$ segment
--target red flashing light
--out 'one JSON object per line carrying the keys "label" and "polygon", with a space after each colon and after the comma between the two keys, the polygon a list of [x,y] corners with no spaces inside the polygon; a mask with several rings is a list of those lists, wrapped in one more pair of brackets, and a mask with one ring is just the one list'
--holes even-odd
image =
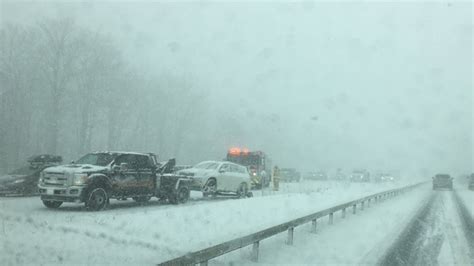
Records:
{"label": "red flashing light", "polygon": [[240,155],[241,151],[240,148],[234,147],[230,149],[229,150],[229,154],[234,155]]}

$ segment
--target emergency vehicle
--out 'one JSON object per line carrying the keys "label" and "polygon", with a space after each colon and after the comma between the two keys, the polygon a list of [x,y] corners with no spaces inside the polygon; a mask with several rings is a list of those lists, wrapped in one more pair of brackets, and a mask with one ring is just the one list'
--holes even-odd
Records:
{"label": "emergency vehicle", "polygon": [[250,174],[251,178],[251,188],[257,188],[268,187],[270,183],[271,179],[271,170],[272,168],[271,161],[267,155],[262,151],[250,151],[246,148],[232,147],[234,148],[229,149],[227,153],[226,160],[235,163],[245,166],[248,170]]}

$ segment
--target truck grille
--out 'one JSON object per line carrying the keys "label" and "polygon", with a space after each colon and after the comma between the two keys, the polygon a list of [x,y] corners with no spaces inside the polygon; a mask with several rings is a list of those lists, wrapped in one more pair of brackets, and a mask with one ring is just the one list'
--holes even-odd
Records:
{"label": "truck grille", "polygon": [[60,187],[69,185],[68,184],[68,178],[64,175],[66,174],[62,173],[46,172],[44,175],[44,184],[50,186],[55,186]]}

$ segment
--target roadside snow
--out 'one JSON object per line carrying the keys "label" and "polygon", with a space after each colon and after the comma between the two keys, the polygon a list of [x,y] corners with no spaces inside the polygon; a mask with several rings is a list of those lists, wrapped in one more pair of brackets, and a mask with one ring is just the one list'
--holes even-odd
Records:
{"label": "roadside snow", "polygon": [[474,191],[468,189],[468,184],[467,180],[457,180],[459,181],[454,184],[454,188],[459,196],[470,213],[471,217],[473,217],[474,219]]}
{"label": "roadside snow", "polygon": [[[285,245],[286,232],[260,243],[260,254],[259,265],[272,265],[277,264],[294,265],[373,265],[398,236],[431,192],[427,185],[421,188],[371,206],[362,211],[358,207],[356,216],[348,210],[346,218],[342,220],[340,212],[334,215],[334,225],[328,225],[328,220],[326,216],[318,222],[318,232],[314,234],[310,233],[310,224],[301,226],[295,229],[293,246]],[[253,264],[248,260],[252,248],[248,247],[231,253],[211,261],[211,265],[235,264],[233,265]]]}
{"label": "roadside snow", "polygon": [[58,210],[47,210],[38,198],[0,198],[0,219],[2,223],[0,233],[0,256],[5,264],[49,264],[53,263],[76,264],[154,264],[200,249],[247,234],[311,213],[370,194],[403,185],[391,183],[379,184],[364,183],[310,182],[282,184],[281,191],[277,192],[264,191],[263,198],[260,191],[254,192],[255,197],[241,200],[231,199],[203,200],[199,194],[193,194],[193,200],[186,205],[163,205],[154,200],[146,206],[139,206],[133,203],[113,201],[110,209],[102,212],[87,212],[79,204],[66,204]]}

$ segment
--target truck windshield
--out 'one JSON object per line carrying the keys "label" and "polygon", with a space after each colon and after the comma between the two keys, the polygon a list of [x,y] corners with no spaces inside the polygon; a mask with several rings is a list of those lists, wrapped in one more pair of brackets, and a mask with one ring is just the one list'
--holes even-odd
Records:
{"label": "truck windshield", "polygon": [[109,164],[114,158],[115,156],[111,154],[107,153],[96,153],[92,154],[88,154],[82,157],[78,160],[75,162],[78,164],[89,164],[101,166],[105,166]]}

